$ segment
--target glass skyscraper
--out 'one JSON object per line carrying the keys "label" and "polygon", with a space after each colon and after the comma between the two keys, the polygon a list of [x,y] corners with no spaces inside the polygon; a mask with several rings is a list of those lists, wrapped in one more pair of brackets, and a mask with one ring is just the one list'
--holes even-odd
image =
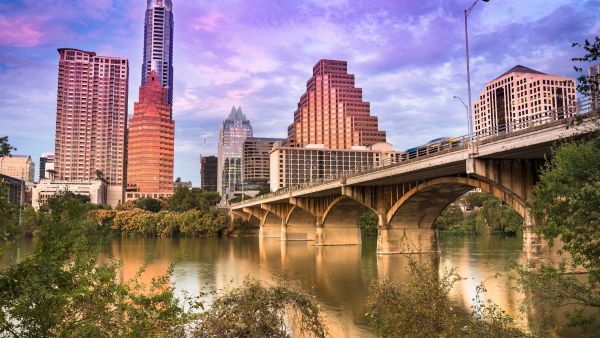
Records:
{"label": "glass skyscraper", "polygon": [[233,107],[228,117],[223,123],[219,133],[218,154],[218,167],[217,184],[218,192],[225,197],[228,191],[235,191],[237,185],[242,184],[242,170],[243,148],[246,139],[253,136],[253,131],[249,121],[243,113],[240,106],[237,109]]}
{"label": "glass skyscraper", "polygon": [[147,78],[152,70],[156,70],[163,88],[167,88],[167,100],[169,104],[173,104],[173,31],[174,25],[171,0],[147,0],[147,8],[145,18],[144,41],[144,57],[142,67],[142,85],[146,82]]}

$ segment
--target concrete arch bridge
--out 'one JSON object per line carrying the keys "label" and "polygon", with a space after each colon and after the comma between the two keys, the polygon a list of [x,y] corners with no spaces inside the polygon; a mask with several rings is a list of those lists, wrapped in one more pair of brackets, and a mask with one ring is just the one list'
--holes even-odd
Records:
{"label": "concrete arch bridge", "polygon": [[315,245],[357,245],[362,243],[358,221],[366,209],[371,209],[378,217],[378,254],[437,252],[438,248],[434,221],[447,206],[468,191],[477,188],[492,194],[514,208],[524,218],[525,240],[524,250],[531,253],[539,249],[540,242],[530,230],[535,226],[530,210],[533,186],[538,180],[538,173],[546,157],[550,155],[552,146],[558,139],[578,137],[596,129],[588,119],[579,128],[566,128],[564,118],[516,132],[494,136],[395,164],[334,180],[280,193],[274,193],[231,205],[232,218],[242,218],[260,226],[260,237],[276,237],[282,240],[303,240],[314,241]]}

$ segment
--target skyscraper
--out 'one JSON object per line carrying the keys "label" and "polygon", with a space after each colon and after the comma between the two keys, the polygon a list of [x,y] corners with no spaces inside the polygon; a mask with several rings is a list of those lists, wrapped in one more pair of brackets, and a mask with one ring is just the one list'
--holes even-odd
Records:
{"label": "skyscraper", "polygon": [[228,117],[223,123],[219,133],[218,152],[218,168],[217,185],[219,194],[224,196],[230,188],[235,189],[235,186],[242,183],[242,167],[243,145],[247,137],[253,137],[253,131],[249,121],[243,113],[240,106],[237,108],[233,107]]}
{"label": "skyscraper", "polygon": [[378,130],[378,118],[370,115],[370,103],[362,100],[362,88],[355,88],[355,79],[353,74],[347,74],[347,61],[321,60],[313,67],[313,76],[307,81],[307,91],[301,96],[297,109],[294,113],[294,121],[288,128],[288,146],[301,147],[311,144],[323,144],[326,148],[339,149],[349,149],[353,146],[368,146],[380,142],[386,142],[386,132]]}
{"label": "skyscraper", "polygon": [[142,68],[142,85],[146,82],[147,78],[152,70],[156,71],[163,87],[167,89],[167,100],[170,105],[173,101],[173,31],[174,25],[171,0],[147,0],[147,8],[145,16],[144,43],[144,52]]}
{"label": "skyscraper", "polygon": [[171,106],[167,101],[167,89],[162,86],[156,72],[154,69],[139,90],[139,99],[134,105],[134,116],[129,120],[128,147],[127,196],[127,200],[136,199],[140,197],[151,197],[156,198],[170,196],[173,192],[174,139],[174,122],[172,118]]}
{"label": "skyscraper", "polygon": [[576,96],[574,79],[546,74],[521,65],[517,65],[492,81],[488,82],[474,105],[474,114],[475,134],[481,137],[514,131],[532,126],[545,120],[564,118],[575,113]]}
{"label": "skyscraper", "polygon": [[98,56],[93,52],[67,48],[58,49],[60,57],[59,63],[55,147],[55,167],[57,180],[70,181],[90,181],[101,175],[108,185],[108,203],[113,206],[124,201],[125,171],[128,86],[128,60],[124,58],[104,56]]}
{"label": "skyscraper", "polygon": [[270,177],[270,152],[274,145],[281,145],[286,139],[270,138],[248,137],[243,145],[243,171],[244,183],[261,184],[267,187]]}
{"label": "skyscraper", "polygon": [[200,181],[200,188],[205,191],[217,191],[217,176],[218,164],[217,157],[213,156],[202,156],[200,160],[201,164]]}

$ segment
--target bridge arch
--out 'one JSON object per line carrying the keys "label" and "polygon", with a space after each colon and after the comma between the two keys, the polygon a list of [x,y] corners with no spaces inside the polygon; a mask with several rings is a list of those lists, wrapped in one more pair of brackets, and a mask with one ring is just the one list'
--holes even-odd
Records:
{"label": "bridge arch", "polygon": [[[392,227],[395,223],[402,222],[406,223],[410,221],[415,225],[420,228],[431,226],[435,220],[447,206],[453,202],[465,193],[473,189],[478,188],[493,195],[509,205],[513,208],[524,218],[528,218],[528,204],[516,194],[505,188],[484,179],[472,177],[443,177],[426,181],[419,184],[403,195],[399,200],[395,202],[387,213],[385,219],[387,223]],[[413,217],[409,217],[408,213],[412,213]]]}
{"label": "bridge arch", "polygon": [[321,219],[322,226],[317,229],[317,245],[357,245],[362,243],[361,238],[361,233],[358,221],[365,211],[371,208],[360,202],[348,196],[340,196],[331,202],[325,211]]}
{"label": "bridge arch", "polygon": [[300,207],[294,206],[290,211],[286,218],[285,223],[287,240],[315,240],[316,226],[316,222],[317,218],[312,214]]}

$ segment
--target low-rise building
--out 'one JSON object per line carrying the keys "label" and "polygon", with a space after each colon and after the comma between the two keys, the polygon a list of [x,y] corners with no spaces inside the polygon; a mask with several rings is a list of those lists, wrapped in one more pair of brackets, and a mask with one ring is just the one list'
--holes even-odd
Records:
{"label": "low-rise building", "polygon": [[49,152],[41,155],[39,165],[39,180],[46,179],[50,179],[51,177],[51,173],[54,172],[54,165],[55,157],[54,153]]}
{"label": "low-rise building", "polygon": [[303,148],[295,147],[274,147],[270,153],[270,187],[272,191],[304,184],[332,180],[347,175],[367,170],[384,165],[400,162],[404,151],[394,151],[390,143],[377,143],[369,147],[361,146],[355,146],[350,149],[327,149],[322,145],[309,145]]}
{"label": "low-rise building", "polygon": [[42,180],[33,186],[32,193],[32,206],[37,210],[42,206],[47,203],[48,199],[60,192],[67,191],[77,194],[87,196],[89,197],[91,203],[104,206],[108,204],[108,187],[105,181],[101,180],[85,181],[44,180]]}
{"label": "low-rise building", "polygon": [[[26,193],[26,186],[25,181],[14,178],[6,175],[0,174],[0,184],[5,185],[8,201],[14,204],[18,204],[25,203]],[[23,201],[21,200],[23,196]]]}
{"label": "low-rise building", "polygon": [[35,168],[35,164],[29,155],[11,155],[13,156],[0,157],[0,174],[8,176],[25,181],[30,182],[34,182]]}

